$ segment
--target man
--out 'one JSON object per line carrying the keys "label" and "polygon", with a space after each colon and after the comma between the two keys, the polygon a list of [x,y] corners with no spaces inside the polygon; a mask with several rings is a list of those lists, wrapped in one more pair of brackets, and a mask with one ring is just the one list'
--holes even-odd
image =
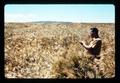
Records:
{"label": "man", "polygon": [[102,42],[98,34],[98,29],[96,28],[90,28],[90,35],[92,39],[92,40],[89,45],[86,45],[85,42],[84,43],[83,41],[79,43],[88,51],[89,55],[90,53],[93,57],[93,59],[98,58],[96,59],[100,59],[100,55],[99,57],[100,54]]}

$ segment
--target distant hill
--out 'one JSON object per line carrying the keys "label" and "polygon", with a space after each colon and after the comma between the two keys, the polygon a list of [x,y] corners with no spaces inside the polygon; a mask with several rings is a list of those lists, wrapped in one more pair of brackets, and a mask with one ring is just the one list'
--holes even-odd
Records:
{"label": "distant hill", "polygon": [[27,23],[31,23],[44,24],[52,24],[50,23],[55,24],[71,24],[76,23],[74,24],[78,23],[87,25],[96,24],[94,25],[103,24],[111,24],[109,25],[114,24],[116,23],[91,23],[79,22],[69,22],[57,21],[33,21],[31,22],[4,22],[7,23],[14,23],[18,24]]}
{"label": "distant hill", "polygon": [[32,22],[28,22],[31,23],[43,23],[47,24],[51,23],[64,24],[70,24],[74,22],[67,22],[55,21],[34,21]]}

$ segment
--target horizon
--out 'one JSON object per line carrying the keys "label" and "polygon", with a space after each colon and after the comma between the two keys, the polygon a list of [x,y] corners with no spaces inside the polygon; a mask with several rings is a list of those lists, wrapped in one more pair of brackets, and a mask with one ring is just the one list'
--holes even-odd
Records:
{"label": "horizon", "polygon": [[59,23],[92,23],[90,24],[94,23],[98,24],[96,23],[100,24],[98,23],[103,24],[108,24],[106,23],[110,24],[108,23],[112,24],[116,24],[112,22],[73,22],[61,21],[32,21],[30,22],[4,22],[7,23],[35,23],[46,22]]}
{"label": "horizon", "polygon": [[67,5],[60,4],[54,5],[50,4],[52,5],[32,5],[28,4],[30,5],[5,5],[5,17],[4,21],[5,23],[8,22],[12,22],[16,23],[15,22],[19,23],[30,22],[49,21],[54,22],[52,21],[59,22],[64,22],[81,23],[115,23],[115,10],[114,5],[106,4],[108,5],[101,5],[103,4],[96,5],[78,4],[74,5],[68,4],[69,5],[65,4]]}

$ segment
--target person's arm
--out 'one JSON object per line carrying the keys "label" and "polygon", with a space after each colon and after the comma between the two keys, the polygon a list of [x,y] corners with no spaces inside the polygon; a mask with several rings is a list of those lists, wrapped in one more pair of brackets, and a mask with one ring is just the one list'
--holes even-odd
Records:
{"label": "person's arm", "polygon": [[86,45],[85,42],[81,41],[80,43],[84,48],[88,50],[91,49],[91,45]]}
{"label": "person's arm", "polygon": [[86,49],[89,50],[96,47],[97,46],[98,46],[100,41],[96,40],[95,41],[91,41],[89,45],[86,45],[85,42],[82,41],[82,42],[79,43]]}

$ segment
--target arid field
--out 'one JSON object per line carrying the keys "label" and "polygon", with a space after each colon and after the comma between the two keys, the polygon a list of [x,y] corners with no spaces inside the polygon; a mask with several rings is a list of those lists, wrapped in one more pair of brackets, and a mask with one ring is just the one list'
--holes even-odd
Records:
{"label": "arid field", "polygon": [[[4,54],[5,65],[4,63],[5,69],[4,67],[5,74],[5,78],[58,78],[56,79],[64,78],[68,79],[69,78],[77,79],[88,78],[111,78],[115,77],[115,28],[114,24],[110,23],[79,23],[59,22],[37,22],[31,23],[33,22],[29,23],[5,23],[4,32],[4,40],[5,44],[4,51],[5,56]],[[93,62],[90,57],[91,55],[87,53],[85,49],[81,46],[80,41],[86,41],[86,45],[87,43],[88,45],[91,40],[90,36],[89,35],[89,29],[93,27],[97,27],[99,31],[99,35],[102,40],[101,57],[98,61],[96,58],[94,62]],[[97,64],[99,67],[95,66]]]}

